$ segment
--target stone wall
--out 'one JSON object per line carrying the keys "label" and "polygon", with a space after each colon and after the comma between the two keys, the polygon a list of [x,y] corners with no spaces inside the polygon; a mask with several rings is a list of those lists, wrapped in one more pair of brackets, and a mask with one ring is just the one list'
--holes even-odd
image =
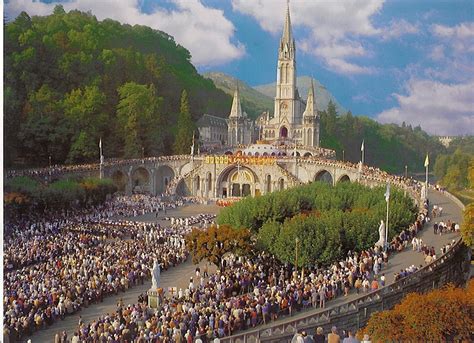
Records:
{"label": "stone wall", "polygon": [[272,326],[246,331],[239,334],[221,339],[221,342],[235,343],[278,342],[290,342],[296,331],[303,329],[309,334],[313,335],[316,327],[323,327],[324,332],[329,332],[332,326],[347,330],[351,329],[356,331],[366,325],[372,313],[393,308],[398,303],[402,300],[405,295],[411,292],[427,292],[433,289],[438,288],[448,283],[452,283],[456,285],[463,285],[469,277],[470,259],[470,250],[459,240],[449,251],[429,265],[421,269],[415,273],[396,282],[380,289],[362,296],[354,300],[324,311],[310,311],[306,314],[299,314],[291,318],[284,319]]}

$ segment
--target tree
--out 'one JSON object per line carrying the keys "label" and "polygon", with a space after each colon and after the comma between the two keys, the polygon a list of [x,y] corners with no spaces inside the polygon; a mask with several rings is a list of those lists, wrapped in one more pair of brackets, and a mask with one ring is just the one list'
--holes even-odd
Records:
{"label": "tree", "polygon": [[472,247],[474,246],[474,203],[469,203],[465,208],[463,218],[463,222],[461,226],[461,234],[464,242],[467,246]]}
{"label": "tree", "polygon": [[367,325],[358,335],[368,333],[373,341],[434,341],[471,341],[474,328],[474,319],[473,315],[474,301],[474,280],[470,280],[465,288],[456,288],[451,285],[430,292],[426,294],[411,293],[406,296],[400,304],[396,305],[394,309],[375,313],[371,317]]}
{"label": "tree", "polygon": [[201,230],[194,228],[190,234],[186,238],[186,244],[193,257],[193,262],[198,263],[205,259],[219,267],[222,267],[222,259],[226,253],[233,253],[239,255],[246,255],[250,250],[250,243],[251,233],[246,229],[234,229],[227,225],[221,225],[218,227],[214,225],[205,230]]}
{"label": "tree", "polygon": [[163,139],[160,127],[161,118],[159,112],[160,103],[162,99],[157,97],[154,85],[141,85],[134,82],[128,82],[121,86],[118,90],[120,97],[117,109],[117,114],[122,133],[125,141],[124,152],[125,157],[132,158],[137,158],[142,157],[142,154],[148,154],[151,150],[155,151],[160,150],[159,141]]}
{"label": "tree", "polygon": [[67,94],[63,102],[64,113],[74,134],[68,156],[68,162],[73,163],[78,163],[94,160],[99,158],[99,154],[97,144],[102,135],[105,134],[108,118],[104,108],[106,103],[105,96],[96,85],[91,85],[81,89],[76,89]]}
{"label": "tree", "polygon": [[181,94],[181,99],[180,112],[178,117],[177,126],[177,131],[174,146],[174,150],[175,154],[189,154],[193,139],[193,135],[196,128],[194,123],[192,120],[189,108],[188,97],[186,90],[183,90]]}

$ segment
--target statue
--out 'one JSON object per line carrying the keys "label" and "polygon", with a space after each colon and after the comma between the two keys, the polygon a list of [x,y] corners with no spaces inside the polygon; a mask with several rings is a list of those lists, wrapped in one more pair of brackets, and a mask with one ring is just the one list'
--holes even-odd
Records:
{"label": "statue", "polygon": [[385,225],[383,221],[382,219],[379,228],[379,240],[374,244],[377,246],[384,247],[385,245],[385,240],[386,230]]}
{"label": "statue", "polygon": [[158,289],[160,278],[160,265],[157,261],[156,258],[154,262],[153,269],[151,270],[152,278],[152,289],[154,290]]}

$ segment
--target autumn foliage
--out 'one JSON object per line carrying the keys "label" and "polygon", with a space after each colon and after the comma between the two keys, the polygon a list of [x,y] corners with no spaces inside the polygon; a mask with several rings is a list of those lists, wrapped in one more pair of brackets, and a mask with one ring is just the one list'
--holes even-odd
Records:
{"label": "autumn foliage", "polygon": [[470,280],[466,288],[456,288],[451,285],[424,294],[412,293],[408,294],[400,304],[396,305],[394,309],[373,314],[370,319],[367,326],[358,335],[369,334],[373,342],[401,341],[420,342],[463,341],[472,341],[474,329],[474,280]]}
{"label": "autumn foliage", "polygon": [[227,225],[220,225],[219,227],[213,226],[205,230],[201,230],[196,228],[186,237],[186,244],[193,257],[193,262],[198,264],[201,260],[205,259],[219,267],[223,257],[227,253],[233,253],[239,255],[247,254],[250,250],[250,243],[251,235],[249,230],[245,229],[234,229]]}

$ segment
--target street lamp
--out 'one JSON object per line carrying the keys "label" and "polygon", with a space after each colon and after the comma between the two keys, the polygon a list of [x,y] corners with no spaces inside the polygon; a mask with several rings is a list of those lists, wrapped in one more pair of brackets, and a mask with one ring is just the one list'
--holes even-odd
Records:
{"label": "street lamp", "polygon": [[298,249],[299,239],[297,236],[295,239],[295,269],[297,272],[298,268]]}
{"label": "street lamp", "polygon": [[345,159],[345,152],[346,151],[342,150],[342,160],[344,163]]}
{"label": "street lamp", "polygon": [[407,178],[407,165],[405,165],[405,178]]}

